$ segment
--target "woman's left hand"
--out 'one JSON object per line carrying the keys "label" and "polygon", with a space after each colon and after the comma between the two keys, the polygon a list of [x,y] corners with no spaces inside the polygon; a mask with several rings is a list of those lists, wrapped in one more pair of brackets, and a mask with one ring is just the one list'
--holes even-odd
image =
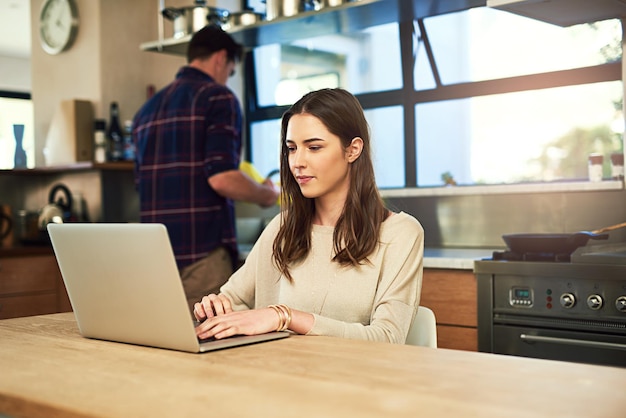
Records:
{"label": "woman's left hand", "polygon": [[274,331],[278,328],[279,322],[279,318],[276,312],[271,308],[264,308],[262,309],[248,310],[231,312],[216,316],[210,317],[196,327],[196,333],[199,338],[204,339],[213,337],[219,339],[230,337],[236,335],[254,335],[266,333]]}

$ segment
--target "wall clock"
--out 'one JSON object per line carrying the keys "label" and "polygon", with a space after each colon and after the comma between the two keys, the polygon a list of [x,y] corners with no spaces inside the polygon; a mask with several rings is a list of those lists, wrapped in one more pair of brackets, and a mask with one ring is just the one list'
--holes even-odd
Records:
{"label": "wall clock", "polygon": [[42,48],[49,54],[55,55],[70,48],[76,37],[78,30],[78,14],[76,5],[74,0],[45,0],[41,12],[39,26],[39,31]]}

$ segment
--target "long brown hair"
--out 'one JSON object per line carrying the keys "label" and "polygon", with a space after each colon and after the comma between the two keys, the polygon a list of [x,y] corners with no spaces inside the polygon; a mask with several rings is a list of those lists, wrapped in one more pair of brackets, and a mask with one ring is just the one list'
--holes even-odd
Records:
{"label": "long brown hair", "polygon": [[281,225],[273,245],[273,259],[278,269],[290,280],[289,265],[304,259],[310,250],[312,223],[315,211],[314,199],[304,197],[297,182],[290,171],[289,164],[289,154],[286,142],[287,127],[292,116],[305,113],[314,116],[320,120],[332,134],[338,136],[345,150],[350,145],[353,138],[360,137],[363,141],[363,149],[361,155],[351,164],[349,169],[350,187],[344,207],[335,227],[333,239],[334,253],[333,261],[345,266],[356,266],[368,261],[367,256],[371,254],[379,243],[381,225],[388,213],[376,186],[371,153],[369,128],[360,103],[352,94],[342,89],[322,89],[305,95],[283,114],[281,125],[280,176],[281,184]]}

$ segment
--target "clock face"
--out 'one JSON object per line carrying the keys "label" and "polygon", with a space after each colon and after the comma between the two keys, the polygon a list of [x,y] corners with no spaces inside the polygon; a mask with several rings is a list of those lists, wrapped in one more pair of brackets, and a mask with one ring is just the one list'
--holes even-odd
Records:
{"label": "clock face", "polygon": [[40,36],[43,49],[50,54],[57,54],[69,48],[75,39],[78,27],[78,21],[77,10],[73,0],[45,0],[40,17]]}

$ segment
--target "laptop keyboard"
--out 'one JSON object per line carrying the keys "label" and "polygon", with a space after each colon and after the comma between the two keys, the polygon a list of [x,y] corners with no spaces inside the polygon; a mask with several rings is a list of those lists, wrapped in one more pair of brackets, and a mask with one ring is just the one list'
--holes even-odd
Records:
{"label": "laptop keyboard", "polygon": [[[198,342],[201,343],[209,342],[214,341],[217,339],[213,337],[211,337],[203,339],[199,338],[198,337]],[[194,328],[195,328],[202,323],[202,321],[198,321],[194,319],[193,322]]]}

